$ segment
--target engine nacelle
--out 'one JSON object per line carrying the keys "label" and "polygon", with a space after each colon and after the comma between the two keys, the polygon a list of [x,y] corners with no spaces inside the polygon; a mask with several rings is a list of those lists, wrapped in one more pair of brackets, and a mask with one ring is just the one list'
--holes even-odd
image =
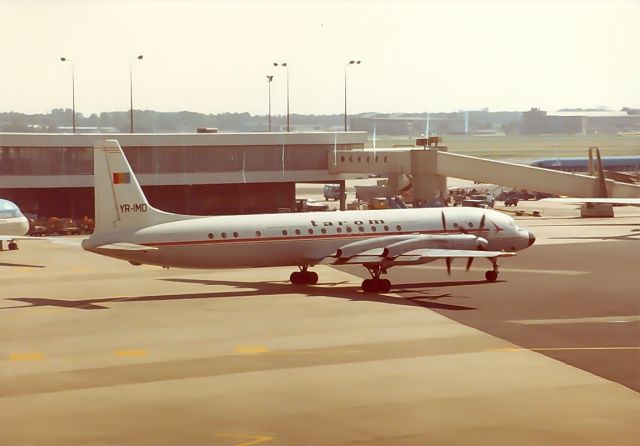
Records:
{"label": "engine nacelle", "polygon": [[449,235],[415,235],[410,239],[396,242],[385,247],[382,254],[383,257],[394,257],[416,249],[440,249],[463,250],[485,250],[488,246],[488,241],[484,238],[469,234],[453,234]]}
{"label": "engine nacelle", "polygon": [[345,245],[338,249],[335,256],[341,258],[346,258],[354,256],[373,249],[384,248],[394,243],[412,239],[418,235],[410,235],[393,235],[358,241]]}

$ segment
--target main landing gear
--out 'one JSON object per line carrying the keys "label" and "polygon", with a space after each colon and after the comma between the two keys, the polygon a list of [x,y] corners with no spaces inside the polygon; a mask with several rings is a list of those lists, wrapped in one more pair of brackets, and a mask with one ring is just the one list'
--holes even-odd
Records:
{"label": "main landing gear", "polygon": [[291,273],[290,278],[290,282],[295,285],[315,285],[318,281],[318,274],[312,271],[308,271],[308,264],[300,267],[300,271],[295,272]]}
{"label": "main landing gear", "polygon": [[371,279],[365,279],[362,283],[361,287],[364,292],[381,292],[385,293],[390,291],[391,287],[391,282],[387,279],[381,279],[380,276],[382,273],[386,273],[386,271],[383,267],[380,266],[368,267],[367,268],[372,277]]}
{"label": "main landing gear", "polygon": [[[10,241],[7,245],[8,250],[13,251],[13,250],[17,250],[19,249],[18,244],[14,241]],[[1,240],[0,243],[0,251],[4,250],[3,242]]]}
{"label": "main landing gear", "polygon": [[496,281],[498,277],[499,271],[498,272],[497,258],[491,258],[489,259],[493,265],[493,269],[485,272],[485,277],[488,282],[494,282]]}

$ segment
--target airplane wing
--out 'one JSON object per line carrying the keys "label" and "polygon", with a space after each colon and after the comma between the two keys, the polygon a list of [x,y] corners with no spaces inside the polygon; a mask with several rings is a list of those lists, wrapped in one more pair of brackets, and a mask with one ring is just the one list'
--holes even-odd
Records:
{"label": "airplane wing", "polygon": [[378,264],[388,267],[398,265],[414,265],[426,263],[439,259],[470,258],[492,258],[510,256],[516,255],[512,252],[496,251],[446,249],[430,249],[428,248],[409,251],[394,257],[384,257],[379,250],[374,250],[349,257],[327,257],[319,262],[322,264],[343,265],[348,264]]}
{"label": "airplane wing", "polygon": [[595,197],[591,198],[548,198],[542,199],[539,201],[555,202],[569,204],[583,204],[588,203],[620,205],[640,206],[640,198],[598,198]]}

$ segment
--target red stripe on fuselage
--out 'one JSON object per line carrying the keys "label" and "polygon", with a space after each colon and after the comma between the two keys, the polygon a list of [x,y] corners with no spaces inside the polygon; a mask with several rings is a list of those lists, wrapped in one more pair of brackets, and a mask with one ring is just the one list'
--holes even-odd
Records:
{"label": "red stripe on fuselage", "polygon": [[187,241],[165,242],[156,242],[142,243],[143,246],[158,247],[167,247],[215,244],[252,243],[261,242],[284,241],[298,240],[299,241],[331,240],[353,238],[358,238],[421,234],[434,235],[469,234],[478,236],[478,234],[491,231],[489,229],[477,230],[468,230],[464,233],[457,230],[444,231],[438,230],[424,231],[386,232],[352,233],[328,235],[324,234],[312,235],[303,235],[268,237],[240,238],[214,239]]}

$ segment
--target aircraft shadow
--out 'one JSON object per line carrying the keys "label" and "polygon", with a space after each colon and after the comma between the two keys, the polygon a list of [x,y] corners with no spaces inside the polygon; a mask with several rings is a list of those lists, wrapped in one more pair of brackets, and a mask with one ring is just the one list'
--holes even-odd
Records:
{"label": "aircraft shadow", "polygon": [[[38,297],[20,297],[5,299],[28,304],[0,308],[4,310],[9,309],[39,307],[52,307],[85,310],[101,310],[110,309],[107,305],[117,303],[168,301],[246,297],[260,297],[291,294],[299,294],[310,297],[324,297],[344,299],[356,302],[361,301],[410,306],[417,306],[430,309],[440,309],[457,311],[464,310],[473,310],[477,308],[431,301],[444,297],[453,297],[448,294],[435,295],[431,296],[425,289],[425,295],[404,298],[385,294],[370,294],[362,292],[359,286],[338,286],[345,282],[333,283],[323,283],[318,286],[298,286],[292,285],[287,282],[244,282],[217,280],[170,278],[159,280],[181,283],[197,283],[208,286],[218,286],[240,288],[239,290],[225,290],[213,292],[178,294],[135,296],[130,297],[102,298],[79,300],[69,300]],[[402,293],[402,288],[428,288],[433,284],[410,284],[407,286],[403,285],[397,292]],[[467,282],[450,282],[451,286],[487,283],[483,281],[469,281]],[[434,286],[447,286],[442,281]],[[397,293],[394,289],[390,293]],[[425,301],[421,299],[430,299]]]}
{"label": "aircraft shadow", "polygon": [[614,236],[587,236],[565,237],[551,237],[548,239],[561,240],[612,240],[629,241],[633,241],[637,242],[640,241],[640,231],[634,230],[629,234],[625,234]]}

